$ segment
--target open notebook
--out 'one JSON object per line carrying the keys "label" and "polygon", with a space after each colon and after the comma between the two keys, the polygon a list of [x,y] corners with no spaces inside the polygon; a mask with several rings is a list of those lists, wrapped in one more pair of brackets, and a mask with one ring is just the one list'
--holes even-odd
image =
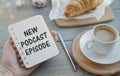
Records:
{"label": "open notebook", "polygon": [[29,68],[33,66],[49,59],[59,54],[59,51],[51,34],[42,16],[41,15],[37,15],[37,16],[32,17],[22,21],[16,23],[9,26],[8,29],[13,40],[21,57],[26,68]]}

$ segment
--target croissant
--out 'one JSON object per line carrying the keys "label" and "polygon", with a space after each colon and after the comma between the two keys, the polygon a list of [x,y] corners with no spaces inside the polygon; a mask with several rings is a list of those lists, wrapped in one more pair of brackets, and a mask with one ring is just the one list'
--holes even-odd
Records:
{"label": "croissant", "polygon": [[65,9],[64,15],[67,17],[71,17],[80,15],[85,13],[86,12],[95,8],[103,2],[103,0],[70,0],[70,3],[69,1]]}

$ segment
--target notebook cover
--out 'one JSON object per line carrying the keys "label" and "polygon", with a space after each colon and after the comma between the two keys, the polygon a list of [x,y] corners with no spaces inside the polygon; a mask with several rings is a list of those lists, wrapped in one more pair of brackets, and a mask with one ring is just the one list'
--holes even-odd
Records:
{"label": "notebook cover", "polygon": [[58,47],[57,47],[53,38],[48,28],[44,19],[41,15],[37,15],[37,16],[32,17],[22,21],[16,23],[9,26],[8,25],[8,29],[13,40],[21,57],[26,68],[30,68],[31,67],[47,60],[59,54],[59,52]]}

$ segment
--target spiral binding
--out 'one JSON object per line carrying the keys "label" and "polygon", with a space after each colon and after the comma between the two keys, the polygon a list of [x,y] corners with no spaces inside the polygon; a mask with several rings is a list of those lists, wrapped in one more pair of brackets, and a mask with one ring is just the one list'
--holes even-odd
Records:
{"label": "spiral binding", "polygon": [[[16,43],[17,40],[19,39],[17,37],[14,37],[16,34],[13,32],[14,30],[12,27],[11,30],[12,31],[12,35],[14,38],[18,50],[21,50],[22,48],[18,46],[17,45],[21,44],[19,42],[18,43]],[[29,64],[27,60],[27,57],[24,56],[25,53],[23,51],[19,51],[19,52],[22,56],[21,57],[26,65],[28,65]],[[24,56],[24,57],[23,56]]]}

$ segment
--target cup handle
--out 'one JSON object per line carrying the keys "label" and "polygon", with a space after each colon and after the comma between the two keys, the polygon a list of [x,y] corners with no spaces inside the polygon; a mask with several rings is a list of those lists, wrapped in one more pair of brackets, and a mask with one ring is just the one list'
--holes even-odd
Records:
{"label": "cup handle", "polygon": [[88,50],[89,49],[93,48],[94,40],[90,40],[86,42],[85,46]]}

